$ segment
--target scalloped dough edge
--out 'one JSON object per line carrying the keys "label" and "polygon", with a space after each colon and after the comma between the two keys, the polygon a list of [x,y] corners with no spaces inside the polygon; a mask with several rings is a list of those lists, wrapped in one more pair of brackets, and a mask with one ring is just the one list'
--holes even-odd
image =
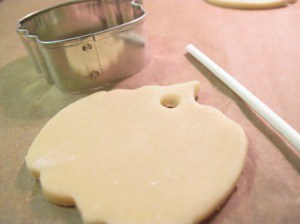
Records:
{"label": "scalloped dough edge", "polygon": [[244,9],[268,9],[273,8],[284,7],[297,1],[298,0],[250,0],[252,1],[246,0],[204,0],[207,2],[213,5],[214,5],[227,8]]}

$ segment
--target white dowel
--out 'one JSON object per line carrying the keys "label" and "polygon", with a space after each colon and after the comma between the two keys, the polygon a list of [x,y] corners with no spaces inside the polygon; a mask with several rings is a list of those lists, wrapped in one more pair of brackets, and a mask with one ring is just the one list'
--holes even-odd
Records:
{"label": "white dowel", "polygon": [[189,44],[186,48],[187,51],[207,68],[225,84],[237,94],[241,98],[248,104],[269,123],[273,127],[287,139],[296,149],[300,151],[300,134],[287,123],[267,106],[250,92],[229,74],[220,67],[193,45]]}

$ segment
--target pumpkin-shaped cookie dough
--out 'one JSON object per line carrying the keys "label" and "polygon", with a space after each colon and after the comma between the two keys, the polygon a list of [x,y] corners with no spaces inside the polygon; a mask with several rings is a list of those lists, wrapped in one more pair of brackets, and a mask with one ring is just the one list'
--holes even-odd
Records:
{"label": "pumpkin-shaped cookie dough", "polygon": [[191,224],[202,220],[219,208],[234,189],[243,167],[247,149],[247,141],[242,128],[215,108],[198,104],[194,99],[200,85],[196,81],[187,83],[164,87],[158,86],[147,86],[134,90],[115,90],[108,92],[99,92],[78,101],[68,106],[51,119],[36,137],[26,157],[27,165],[33,176],[40,179],[44,194],[51,201],[60,205],[77,205],[85,223],[130,224]]}

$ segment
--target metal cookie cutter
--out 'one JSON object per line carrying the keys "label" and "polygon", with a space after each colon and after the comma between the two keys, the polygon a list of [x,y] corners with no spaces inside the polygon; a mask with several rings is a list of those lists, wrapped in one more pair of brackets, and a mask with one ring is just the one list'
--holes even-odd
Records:
{"label": "metal cookie cutter", "polygon": [[144,68],[148,60],[148,51],[145,27],[145,18],[146,14],[143,8],[142,1],[122,0],[80,0],[62,4],[28,15],[18,22],[17,31],[23,43],[34,62],[38,73],[44,74],[49,83],[54,83],[62,92],[78,92],[95,89],[111,84],[116,81],[134,74]]}

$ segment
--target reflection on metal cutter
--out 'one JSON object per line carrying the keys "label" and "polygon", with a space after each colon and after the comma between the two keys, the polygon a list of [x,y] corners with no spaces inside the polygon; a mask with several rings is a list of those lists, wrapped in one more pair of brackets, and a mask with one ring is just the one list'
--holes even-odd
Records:
{"label": "reflection on metal cutter", "polygon": [[122,0],[80,0],[62,4],[37,12],[28,15],[18,22],[17,31],[30,56],[33,60],[39,74],[44,74],[48,82],[54,84],[63,92],[78,92],[95,89],[111,84],[116,81],[132,75],[144,68],[148,61],[148,49],[145,25],[145,18],[146,14],[143,8],[142,1]]}

